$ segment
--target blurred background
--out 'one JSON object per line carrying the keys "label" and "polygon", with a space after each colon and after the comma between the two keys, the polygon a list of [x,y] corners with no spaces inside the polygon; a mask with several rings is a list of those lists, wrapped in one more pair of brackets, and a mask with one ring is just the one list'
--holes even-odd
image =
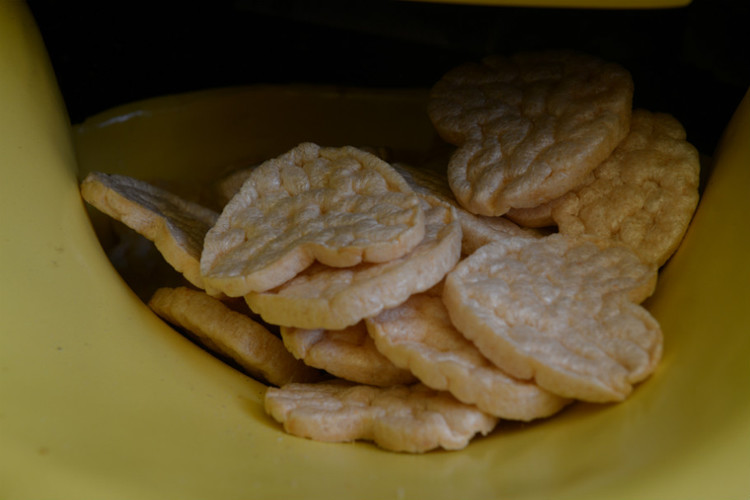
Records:
{"label": "blurred background", "polygon": [[347,1],[251,0],[176,3],[117,1],[91,3],[44,0],[28,0],[45,42],[72,122],[77,123],[94,114],[120,104],[151,97],[217,87],[265,83],[307,83],[373,87],[429,87],[453,66],[493,53],[508,54],[522,49],[571,48],[589,52],[620,63],[632,72],[635,83],[634,105],[674,114],[688,130],[689,138],[704,154],[711,155],[724,126],[750,85],[749,26],[750,2],[735,0],[696,0],[684,8],[632,10],[590,9],[549,9],[374,0]]}

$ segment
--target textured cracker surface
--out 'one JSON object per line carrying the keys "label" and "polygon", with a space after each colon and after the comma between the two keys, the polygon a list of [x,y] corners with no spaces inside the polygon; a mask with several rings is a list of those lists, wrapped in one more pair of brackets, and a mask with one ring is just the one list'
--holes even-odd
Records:
{"label": "textured cracker surface", "polygon": [[539,388],[534,382],[520,380],[510,376],[498,368],[479,352],[475,345],[463,336],[452,324],[439,294],[424,293],[413,296],[401,306],[384,311],[377,316],[366,320],[368,329],[378,349],[397,365],[410,370],[426,385],[434,389],[448,391],[462,402],[475,405],[482,410],[499,418],[525,421],[552,415],[564,407],[570,401]]}
{"label": "textured cracker surface", "polygon": [[217,220],[218,214],[210,209],[185,200],[167,191],[143,181],[121,175],[92,172],[83,180],[80,186],[82,197],[91,205],[113,218],[120,221],[146,238],[153,242],[166,261],[194,285],[200,288],[204,285],[200,272],[199,264],[205,235]]}
{"label": "textured cracker surface", "polygon": [[541,239],[511,238],[485,246],[463,261],[446,277],[443,299],[454,325],[494,363],[515,377],[535,381],[539,386],[562,396],[596,402],[623,400],[631,391],[633,385],[651,375],[661,357],[663,339],[659,325],[639,303],[652,292],[656,282],[656,268],[642,263],[635,254],[621,246],[609,247],[584,239],[555,234]]}
{"label": "textured cracker surface", "polygon": [[405,181],[392,167],[375,156],[352,147],[323,148],[311,143],[303,143],[290,151],[253,169],[241,189],[226,206],[213,228],[206,235],[201,262],[201,271],[205,281],[230,296],[241,296],[253,291],[268,290],[285,282],[316,261],[335,267],[348,267],[363,262],[382,262],[401,257],[412,249],[422,240],[424,233],[424,217],[419,200]]}
{"label": "textured cracker surface", "polygon": [[298,359],[303,360],[306,364],[323,370],[342,379],[368,385],[385,386],[414,383],[417,379],[407,370],[399,368],[378,351],[363,321],[341,330],[308,330],[286,327],[281,327],[281,334],[285,347]]}
{"label": "textured cracker surface", "polygon": [[262,325],[241,313],[233,311],[219,300],[208,295],[201,291],[181,287],[158,289],[148,303],[149,307],[161,317],[172,324],[183,328],[195,336],[199,342],[212,351],[231,358],[249,374],[275,385],[281,385],[291,382],[308,382],[321,379],[320,372],[295,359],[284,347],[282,341],[271,333]]}
{"label": "textured cracker surface", "polygon": [[347,383],[342,381],[313,384],[290,384],[279,389],[271,388],[265,394],[265,410],[276,420],[282,423],[287,433],[319,441],[344,442],[359,440],[372,441],[382,448],[393,451],[419,453],[438,448],[452,450],[464,448],[475,435],[490,433],[498,420],[471,406],[461,403],[446,392],[435,391],[420,384],[409,386],[395,386],[383,388]]}
{"label": "textured cracker surface", "polygon": [[552,217],[562,233],[573,235],[588,234],[617,241],[629,247],[644,260],[660,266],[673,254],[686,231],[698,202],[699,156],[697,150],[686,141],[686,134],[680,123],[670,115],[637,110],[633,114],[631,132],[607,160],[593,171],[587,183],[551,203]]}
{"label": "textured cracker surface", "polygon": [[521,227],[514,222],[503,216],[485,216],[473,214],[462,207],[456,200],[449,187],[447,177],[443,173],[416,167],[406,164],[401,163],[393,165],[421,197],[428,199],[437,199],[443,202],[451,204],[455,208],[462,231],[462,253],[468,255],[472,253],[478,248],[492,241],[512,235],[540,236],[535,230]]}
{"label": "textured cracker surface", "polygon": [[423,200],[425,217],[425,236],[418,246],[407,255],[387,262],[375,264],[362,264],[349,268],[334,268],[321,264],[315,264],[284,284],[267,292],[246,294],[245,298],[250,308],[269,323],[307,329],[321,329],[340,330],[378,313],[383,309],[400,304],[411,295],[428,289],[438,283],[454,266],[460,257],[461,231],[453,207],[433,201],[433,206]]}
{"label": "textured cracker surface", "polygon": [[588,55],[565,51],[523,52],[509,57],[491,56],[478,63],[465,64],[450,71],[433,87],[428,108],[429,115],[438,132],[447,141],[458,146],[448,165],[448,182],[459,202],[471,212],[482,215],[503,215],[511,208],[533,207],[557,198],[579,184],[585,176],[607,157],[628,132],[632,105],[633,83],[629,73],[620,66]]}

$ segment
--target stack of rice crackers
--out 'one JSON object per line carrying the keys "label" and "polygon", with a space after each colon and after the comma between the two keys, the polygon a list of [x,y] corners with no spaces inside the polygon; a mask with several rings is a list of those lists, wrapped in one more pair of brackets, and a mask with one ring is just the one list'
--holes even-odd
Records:
{"label": "stack of rice crackers", "polygon": [[575,51],[548,51],[491,57],[453,69],[433,86],[427,112],[439,136],[453,147],[448,163],[437,169],[386,161],[367,149],[303,143],[278,157],[236,172],[219,182],[220,213],[144,181],[114,174],[90,173],[80,186],[85,201],[152,241],[166,261],[184,276],[186,286],[158,288],[148,302],[156,314],[268,386],[264,409],[289,433],[320,441],[368,440],[387,450],[421,453],[435,448],[461,449],[475,436],[490,433],[501,419],[527,421],[550,417],[575,400],[617,403],[654,372],[663,352],[661,327],[641,303],[655,291],[658,270],[678,247],[698,202],[699,159],[679,122],[669,115],[632,108],[633,81],[621,66]]}

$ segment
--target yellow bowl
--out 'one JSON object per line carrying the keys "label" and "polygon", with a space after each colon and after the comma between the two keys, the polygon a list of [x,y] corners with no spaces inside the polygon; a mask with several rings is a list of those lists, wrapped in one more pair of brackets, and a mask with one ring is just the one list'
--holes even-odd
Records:
{"label": "yellow bowl", "polygon": [[1,498],[110,499],[356,498],[505,499],[747,499],[750,494],[750,330],[746,312],[750,303],[750,234],[743,223],[750,208],[750,99],[747,95],[724,134],[704,196],[682,247],[663,271],[657,292],[648,305],[667,335],[664,359],[656,374],[621,405],[576,405],[550,420],[528,425],[506,425],[460,452],[440,452],[417,456],[384,452],[368,444],[322,444],[286,435],[261,410],[263,386],[225,365],[180,336],[155,317],[122,280],[107,260],[77,189],[78,180],[90,170],[206,181],[227,164],[271,156],[304,139],[333,144],[386,145],[418,154],[429,150],[437,141],[424,113],[424,91],[374,91],[305,87],[261,87],[228,89],[148,100],[108,111],[71,130],[34,22],[21,2],[0,2],[0,207],[0,284],[0,494]]}

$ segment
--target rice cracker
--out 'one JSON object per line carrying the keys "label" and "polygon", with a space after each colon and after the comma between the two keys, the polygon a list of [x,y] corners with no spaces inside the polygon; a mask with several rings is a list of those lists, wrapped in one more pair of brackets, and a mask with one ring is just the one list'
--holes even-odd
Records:
{"label": "rice cracker", "polygon": [[205,281],[230,296],[236,297],[273,288],[290,279],[316,261],[335,267],[348,267],[364,262],[383,262],[401,257],[413,249],[424,237],[424,216],[419,200],[403,178],[388,164],[371,154],[352,147],[323,148],[311,143],[304,143],[277,158],[265,162],[252,170],[240,190],[226,206],[216,223],[206,235],[201,261],[201,272]]}
{"label": "rice cracker", "polygon": [[467,339],[454,327],[442,302],[440,289],[433,289],[424,293],[413,295],[405,303],[366,320],[367,327],[378,349],[399,367],[409,369],[426,385],[434,389],[449,391],[462,402],[475,405],[483,411],[504,419],[527,421],[552,415],[571,401],[551,393],[526,380],[520,380],[510,376],[497,367],[481,354],[474,344]]}
{"label": "rice cracker", "polygon": [[122,175],[91,172],[82,182],[80,188],[83,198],[94,207],[113,218],[123,223],[152,242],[167,262],[178,271],[192,284],[200,288],[204,288],[204,284],[200,271],[200,261],[205,235],[217,220],[218,214],[212,210],[184,199],[165,190],[143,181]]}
{"label": "rice cracker", "polygon": [[636,255],[626,248],[599,241],[554,234],[541,239],[514,237],[486,245],[458,265],[445,279],[443,299],[453,324],[493,363],[514,377],[534,381],[541,387],[561,396],[595,402],[620,401],[631,392],[633,384],[642,381],[652,373],[661,357],[663,340],[659,324],[639,303],[652,293],[656,283],[656,266],[643,264]]}
{"label": "rice cracker", "polygon": [[447,172],[449,184],[459,203],[473,213],[492,216],[503,215],[512,208],[534,207],[563,195],[581,183],[588,173],[606,159],[628,132],[632,107],[633,82],[629,72],[620,66],[592,56],[572,51],[521,52],[510,57],[490,56],[477,63],[469,63],[450,70],[432,88],[427,112],[439,134],[447,141],[459,147],[449,161]]}
{"label": "rice cracker", "polygon": [[455,208],[462,231],[462,251],[463,255],[469,255],[483,245],[495,240],[511,235],[542,236],[539,232],[531,228],[521,227],[511,220],[503,216],[485,216],[473,214],[462,207],[456,200],[451,191],[444,173],[425,168],[418,168],[408,164],[398,163],[393,165],[421,197],[428,199],[437,199],[443,202],[451,204]]}
{"label": "rice cracker", "polygon": [[433,200],[432,204],[422,201],[425,218],[425,237],[408,255],[387,262],[375,264],[362,264],[349,268],[335,268],[317,263],[282,285],[266,292],[252,292],[244,296],[250,308],[269,323],[306,329],[319,329],[340,330],[403,302],[411,295],[428,289],[441,281],[459,260],[461,248],[461,229],[452,206]]}
{"label": "rice cracker", "polygon": [[365,323],[361,322],[341,330],[327,330],[323,329],[309,330],[290,327],[281,327],[280,331],[285,347],[298,359],[302,360],[306,364],[323,370],[342,379],[367,385],[384,386],[415,383],[416,379],[410,371],[398,367],[379,352],[368,332]]}
{"label": "rice cracker", "polygon": [[209,350],[232,359],[249,375],[279,386],[291,382],[309,382],[322,379],[320,372],[295,359],[286,349],[280,339],[268,331],[264,326],[247,316],[233,310],[219,300],[201,291],[180,287],[158,289],[147,304],[158,315],[168,322],[185,330]]}
{"label": "rice cracker", "polygon": [[572,235],[591,235],[616,241],[630,248],[645,261],[661,266],[675,251],[687,228],[697,205],[700,165],[698,152],[686,139],[685,131],[679,122],[671,115],[640,110],[634,110],[630,133],[609,158],[593,171],[582,185],[545,206],[560,233]]}
{"label": "rice cracker", "polygon": [[438,448],[449,450],[463,449],[476,434],[486,435],[496,426],[497,419],[457,400],[447,392],[435,391],[421,384],[392,386],[385,388],[353,384],[342,380],[312,384],[289,384],[281,388],[268,388],[265,397],[265,409],[289,434],[325,442],[348,442],[358,440],[372,441],[383,449],[400,452],[421,453]]}

